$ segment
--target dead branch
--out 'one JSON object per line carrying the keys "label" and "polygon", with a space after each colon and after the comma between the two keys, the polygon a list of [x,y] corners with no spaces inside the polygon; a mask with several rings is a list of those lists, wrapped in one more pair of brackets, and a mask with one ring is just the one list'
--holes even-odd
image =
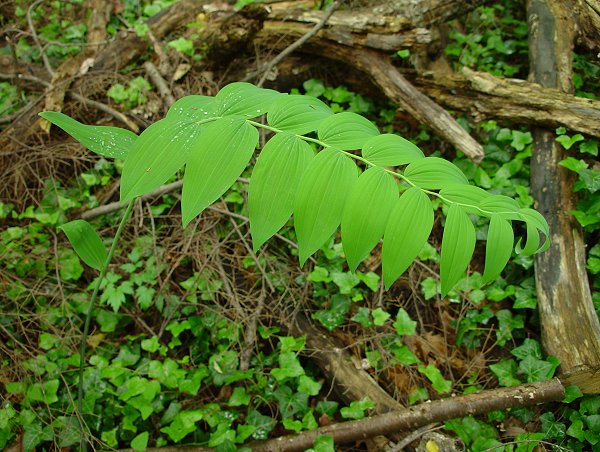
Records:
{"label": "dead branch", "polygon": [[165,106],[168,109],[175,101],[175,100],[171,91],[167,85],[167,83],[153,63],[149,61],[146,61],[143,66],[147,73],[153,83],[157,88]]}

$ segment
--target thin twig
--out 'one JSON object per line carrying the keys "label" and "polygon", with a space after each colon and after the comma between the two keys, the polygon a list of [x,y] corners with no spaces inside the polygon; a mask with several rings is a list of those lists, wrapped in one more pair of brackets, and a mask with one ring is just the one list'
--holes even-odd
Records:
{"label": "thin twig", "polygon": [[162,98],[165,105],[168,109],[175,101],[173,95],[167,84],[166,80],[162,76],[156,66],[152,62],[148,61],[143,64],[143,66],[151,80],[158,89],[159,93]]}
{"label": "thin twig", "polygon": [[257,86],[261,87],[267,79],[271,69],[281,62],[286,57],[300,47],[312,37],[315,36],[318,31],[323,28],[335,10],[340,6],[341,2],[340,0],[335,0],[326,11],[320,22],[316,24],[313,28],[299,39],[290,45],[269,62],[259,69],[258,73],[264,73],[257,84]]}
{"label": "thin twig", "polygon": [[136,134],[140,132],[139,126],[128,118],[127,116],[105,104],[84,97],[78,94],[70,91],[67,95],[89,107],[95,108],[108,114],[112,116],[116,119],[122,122]]}
{"label": "thin twig", "polygon": [[54,78],[54,71],[45,53],[38,36],[32,21],[31,14],[32,10],[45,0],[36,0],[28,9],[26,14],[27,20],[32,36],[37,47],[39,51],[45,67],[50,76]]}

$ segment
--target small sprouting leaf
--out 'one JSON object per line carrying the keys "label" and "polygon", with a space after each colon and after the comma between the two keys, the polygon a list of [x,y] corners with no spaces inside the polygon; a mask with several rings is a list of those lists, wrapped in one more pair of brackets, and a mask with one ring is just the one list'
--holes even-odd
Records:
{"label": "small sprouting leaf", "polygon": [[363,157],[373,164],[379,166],[398,166],[408,164],[420,159],[424,158],[422,151],[413,143],[395,134],[383,134],[372,137],[363,145],[362,152]]}
{"label": "small sprouting leaf", "polygon": [[342,112],[329,117],[324,120],[319,127],[318,132],[319,139],[324,142],[329,146],[342,150],[348,150],[361,149],[366,141],[370,138],[379,134],[378,128],[367,119],[355,113],[349,112]]}
{"label": "small sprouting leaf", "polygon": [[332,115],[332,110],[324,103],[315,97],[299,95],[286,95],[278,98],[273,104],[267,116],[268,123],[272,126],[278,129],[301,135],[316,130],[324,119]]}
{"label": "small sprouting leaf", "polygon": [[432,205],[428,196],[416,187],[411,187],[400,197],[390,215],[384,235],[382,255],[383,276],[386,290],[390,287],[397,278],[407,269],[423,247],[431,232],[434,218]]}
{"label": "small sprouting leaf", "polygon": [[498,277],[508,261],[512,252],[514,239],[514,234],[510,222],[504,219],[498,214],[493,214],[491,218],[488,234],[486,248],[485,268],[483,278],[483,283],[486,284],[494,280]]}
{"label": "small sprouting leaf", "polygon": [[492,195],[478,187],[470,185],[463,185],[457,184],[447,186],[440,191],[439,195],[450,201],[461,204],[467,213],[482,214],[477,207],[481,202],[484,199]]}
{"label": "small sprouting leaf", "polygon": [[186,167],[182,193],[182,219],[184,227],[194,218],[226,191],[232,185],[242,172],[248,163],[258,142],[258,131],[241,117],[226,117],[203,126],[200,138],[189,156]]}
{"label": "small sprouting leaf", "polygon": [[277,134],[268,141],[259,156],[253,170],[248,191],[248,206],[253,246],[255,251],[283,226],[293,213],[294,198],[303,173],[314,156],[312,149],[307,143],[296,136],[285,132]]}
{"label": "small sprouting leaf", "polygon": [[274,90],[259,88],[249,83],[241,82],[234,82],[222,88],[215,97],[218,103],[217,112],[218,116],[242,116],[247,118],[251,118],[259,116],[267,112],[275,100],[282,94]]}
{"label": "small sprouting leaf", "polygon": [[355,271],[359,264],[371,251],[382,237],[385,230],[388,218],[398,198],[398,190],[397,185],[393,178],[380,167],[372,167],[363,173],[358,179],[357,183],[349,194],[343,214],[341,226],[343,247],[349,266],[350,271]]}
{"label": "small sprouting leaf", "polygon": [[485,198],[480,202],[478,207],[487,215],[490,215],[494,213],[499,214],[501,218],[509,220],[519,219],[518,213],[520,209],[519,203],[512,198],[502,195],[492,195]]}
{"label": "small sprouting leaf", "polygon": [[178,99],[169,109],[165,118],[180,120],[181,121],[196,121],[210,118],[215,116],[216,112],[217,104],[214,97],[195,95],[190,95]]}
{"label": "small sprouting leaf", "polygon": [[474,250],[475,245],[476,235],[474,227],[466,212],[458,204],[452,204],[449,209],[443,234],[440,264],[441,294],[442,299],[461,278],[469,263]]}
{"label": "small sprouting leaf", "polygon": [[84,220],[74,220],[59,227],[67,236],[75,251],[84,262],[91,267],[100,270],[106,261],[107,253],[102,241],[90,224]]}
{"label": "small sprouting leaf", "polygon": [[55,125],[59,127],[91,151],[102,156],[113,158],[125,159],[136,141],[137,135],[128,130],[120,128],[107,126],[96,126],[86,125],[79,122],[62,113],[48,111],[38,114],[43,118]]}
{"label": "small sprouting leaf", "polygon": [[187,159],[191,150],[197,146],[202,127],[188,121],[182,122],[168,119],[162,119],[151,125],[139,136],[125,161],[121,181],[121,203],[137,196],[143,195],[163,184],[183,166]]}
{"label": "small sprouting leaf", "polygon": [[468,185],[468,180],[459,168],[450,162],[441,158],[435,157],[428,157],[414,161],[409,165],[404,172],[404,176],[417,186],[424,189],[441,189],[458,184]]}
{"label": "small sprouting leaf", "polygon": [[299,247],[299,256],[301,265],[330,238],[340,223],[347,196],[356,182],[358,174],[356,166],[350,159],[337,149],[327,148],[319,153],[313,160],[302,177],[294,203],[294,221]]}

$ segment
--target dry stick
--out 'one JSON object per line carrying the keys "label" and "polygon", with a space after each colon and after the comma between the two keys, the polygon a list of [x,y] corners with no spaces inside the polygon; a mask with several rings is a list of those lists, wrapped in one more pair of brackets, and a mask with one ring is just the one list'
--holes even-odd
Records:
{"label": "dry stick", "polygon": [[269,62],[259,69],[259,73],[263,72],[262,76],[257,84],[257,86],[261,87],[268,77],[270,70],[283,60],[286,57],[300,47],[321,29],[322,29],[333,13],[340,5],[340,0],[335,0],[329,7],[320,22],[316,24],[313,28],[299,39],[290,45]]}
{"label": "dry stick", "polygon": [[339,423],[294,435],[280,437],[269,441],[251,443],[247,445],[255,452],[280,451],[300,451],[311,447],[318,436],[333,436],[335,444],[344,444],[362,440],[379,435],[387,435],[398,432],[416,429],[425,425],[461,417],[479,415],[494,410],[502,410],[515,407],[528,406],[540,403],[564,400],[564,386],[557,377],[549,381],[525,384],[514,387],[496,389],[424,403],[404,410],[391,412],[359,420]]}
{"label": "dry stick", "polygon": [[162,76],[159,71],[153,63],[148,61],[143,64],[143,66],[151,80],[158,89],[159,93],[162,98],[165,105],[168,109],[175,101],[175,100],[165,80]]}
{"label": "dry stick", "polygon": [[38,36],[32,21],[31,14],[32,10],[45,0],[37,0],[28,8],[26,16],[29,27],[33,38],[36,45],[41,56],[45,67],[49,75],[52,77],[54,76],[54,71],[47,57],[41,44]]}

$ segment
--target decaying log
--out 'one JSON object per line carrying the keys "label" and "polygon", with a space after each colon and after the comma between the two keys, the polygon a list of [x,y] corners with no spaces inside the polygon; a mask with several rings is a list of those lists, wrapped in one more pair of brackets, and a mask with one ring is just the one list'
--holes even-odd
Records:
{"label": "decaying log", "polygon": [[[600,0],[577,0],[574,5],[575,17],[578,29],[577,37],[577,41],[580,45],[584,46],[590,50],[596,52],[600,51]],[[570,0],[572,4],[574,0]]]}
{"label": "decaying log", "polygon": [[[543,129],[533,129],[534,138],[531,165],[531,190],[536,202],[536,207],[547,219],[550,227],[552,244],[549,250],[535,256],[535,275],[543,345],[547,353],[558,357],[561,362],[561,371],[566,372],[583,366],[596,367],[600,362],[600,324],[593,305],[585,265],[585,245],[583,241],[581,228],[569,211],[575,208],[576,201],[572,191],[574,174],[558,164],[568,155],[557,142],[553,132]],[[572,92],[572,50],[575,31],[570,11],[564,8],[563,0],[530,0],[528,4],[530,63],[530,78],[543,86],[558,89],[564,92]]]}
{"label": "decaying log", "polygon": [[488,73],[473,71],[465,67],[461,72],[449,75],[429,74],[418,75],[413,81],[415,86],[442,105],[452,110],[467,112],[478,121],[485,119],[498,119],[515,123],[551,127],[563,126],[571,130],[600,138],[600,101],[574,96],[553,88],[545,88],[538,84],[516,79],[496,77]]}

